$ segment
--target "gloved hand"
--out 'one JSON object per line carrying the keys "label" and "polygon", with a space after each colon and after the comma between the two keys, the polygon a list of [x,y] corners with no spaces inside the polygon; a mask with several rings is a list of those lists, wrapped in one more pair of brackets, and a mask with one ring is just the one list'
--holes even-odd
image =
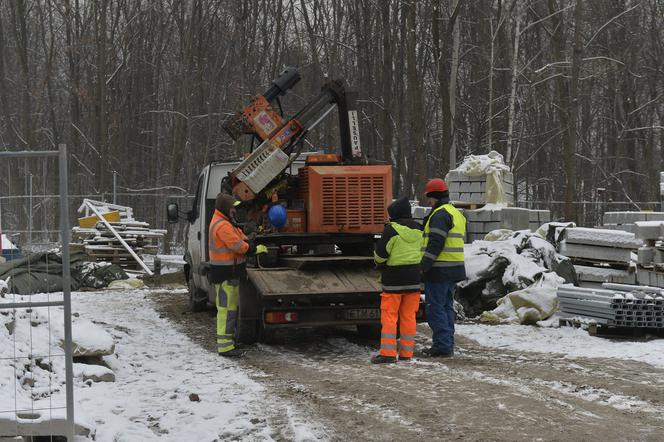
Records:
{"label": "gloved hand", "polygon": [[261,244],[258,244],[256,247],[255,253],[256,255],[268,253],[268,249],[265,245]]}

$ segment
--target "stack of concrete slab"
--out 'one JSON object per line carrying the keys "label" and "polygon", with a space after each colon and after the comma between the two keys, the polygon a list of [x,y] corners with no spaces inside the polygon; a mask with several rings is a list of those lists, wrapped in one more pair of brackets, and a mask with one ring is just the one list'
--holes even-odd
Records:
{"label": "stack of concrete slab", "polygon": [[605,282],[628,284],[636,284],[636,279],[633,266],[630,266],[632,252],[642,246],[643,242],[630,232],[603,229],[581,228],[568,228],[563,233],[563,239],[560,243],[559,248],[560,253],[572,259],[581,286],[588,287],[595,287]]}
{"label": "stack of concrete slab", "polygon": [[521,208],[509,207],[505,207],[494,205],[489,205],[480,209],[472,210],[464,210],[464,214],[468,222],[467,229],[467,240],[469,243],[476,240],[483,240],[487,233],[498,229],[521,230],[535,230],[545,223],[550,222],[550,212],[547,210],[533,210]]}
{"label": "stack of concrete slab", "polygon": [[636,221],[635,224],[637,230],[636,236],[644,241],[645,245],[639,248],[637,261],[638,267],[638,280],[639,284],[664,288],[664,245],[661,241],[664,236],[664,221]]}
{"label": "stack of concrete slab", "polygon": [[[487,175],[471,176],[457,170],[451,170],[446,177],[450,195],[450,200],[459,203],[463,203],[481,206],[487,203]],[[504,203],[510,205],[514,204],[513,183],[513,176],[511,172],[501,172],[501,178],[502,187],[505,193],[505,199]]]}
{"label": "stack of concrete slab", "polygon": [[603,216],[603,224],[602,228],[606,229],[627,231],[633,233],[637,232],[636,222],[649,221],[664,221],[664,212],[651,212],[629,211],[624,211],[622,212],[605,212]]}

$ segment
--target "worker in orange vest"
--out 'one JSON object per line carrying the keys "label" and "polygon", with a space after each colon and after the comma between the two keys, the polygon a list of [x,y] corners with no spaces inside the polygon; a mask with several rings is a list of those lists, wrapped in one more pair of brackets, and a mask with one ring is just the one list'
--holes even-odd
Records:
{"label": "worker in orange vest", "polygon": [[[390,223],[386,224],[382,235],[375,248],[374,261],[383,268],[381,280],[383,292],[381,296],[381,345],[379,354],[373,357],[371,363],[396,363],[398,354],[399,360],[410,360],[413,354],[416,331],[416,316],[420,302],[420,267],[422,236],[421,226],[412,219],[410,202],[407,197],[402,197],[393,202],[388,208]],[[399,325],[399,338],[397,341],[397,321]]]}
{"label": "worker in orange vest", "polygon": [[266,246],[260,245],[255,248],[239,227],[234,224],[236,200],[229,195],[221,193],[216,196],[215,209],[209,228],[209,257],[210,269],[208,273],[211,288],[215,291],[215,295],[217,311],[217,350],[220,355],[231,357],[240,356],[241,352],[235,347],[235,337],[238,315],[240,279],[246,276],[246,255],[267,252]]}

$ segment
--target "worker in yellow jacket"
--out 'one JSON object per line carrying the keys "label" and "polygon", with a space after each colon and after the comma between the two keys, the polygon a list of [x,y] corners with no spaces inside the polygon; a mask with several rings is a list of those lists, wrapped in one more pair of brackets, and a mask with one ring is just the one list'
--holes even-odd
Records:
{"label": "worker in yellow jacket", "polygon": [[[374,257],[376,263],[383,268],[381,278],[383,291],[381,295],[381,345],[379,354],[372,358],[372,363],[393,363],[399,360],[410,360],[413,354],[416,331],[416,314],[419,308],[420,298],[420,264],[422,237],[421,225],[412,219],[410,204],[407,197],[402,197],[393,202],[388,208],[390,223],[386,224],[382,235],[375,248]],[[397,321],[399,325],[399,335],[397,339]]]}

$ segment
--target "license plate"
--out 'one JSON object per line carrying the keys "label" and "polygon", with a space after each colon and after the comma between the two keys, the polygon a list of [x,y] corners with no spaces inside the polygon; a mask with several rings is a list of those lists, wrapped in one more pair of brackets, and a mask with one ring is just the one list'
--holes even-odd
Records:
{"label": "license plate", "polygon": [[376,319],[380,319],[380,309],[351,309],[349,310],[345,310],[344,315],[346,320],[357,320]]}

